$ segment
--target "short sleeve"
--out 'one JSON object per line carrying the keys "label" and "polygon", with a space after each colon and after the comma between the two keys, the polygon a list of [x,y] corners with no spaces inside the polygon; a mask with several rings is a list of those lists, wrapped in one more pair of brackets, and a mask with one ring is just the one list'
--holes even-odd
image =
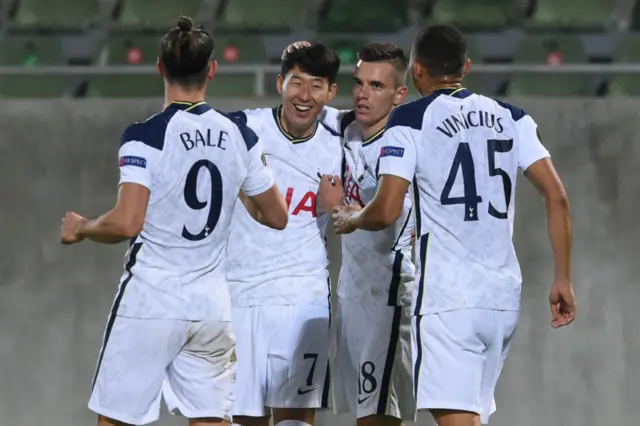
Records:
{"label": "short sleeve", "polygon": [[153,170],[157,163],[161,154],[161,151],[142,142],[133,140],[131,141],[124,141],[119,150],[119,163],[120,175],[119,184],[126,183],[134,183],[142,185],[151,190],[152,188],[152,180]]}
{"label": "short sleeve", "polygon": [[263,155],[262,145],[260,141],[258,141],[248,150],[247,165],[247,175],[242,185],[243,192],[248,196],[255,196],[265,192],[271,188],[274,184],[274,178],[270,170],[266,167]]}
{"label": "short sleeve", "polygon": [[[335,132],[342,135],[344,127],[354,120],[349,120],[348,115],[352,115],[353,110],[340,110],[331,107],[325,106],[322,110],[318,118],[319,121],[323,123],[326,127]],[[346,119],[350,122],[348,123],[342,122]]]}
{"label": "short sleeve", "polygon": [[411,183],[415,175],[417,160],[417,152],[412,128],[403,126],[394,126],[386,130],[380,141],[381,148],[379,158],[379,162],[378,175],[392,175],[400,177]]}
{"label": "short sleeve", "polygon": [[540,139],[537,125],[533,119],[527,115],[515,123],[517,138],[516,143],[518,147],[518,165],[521,171],[525,171],[534,163],[544,158],[550,157],[549,151],[543,145]]}

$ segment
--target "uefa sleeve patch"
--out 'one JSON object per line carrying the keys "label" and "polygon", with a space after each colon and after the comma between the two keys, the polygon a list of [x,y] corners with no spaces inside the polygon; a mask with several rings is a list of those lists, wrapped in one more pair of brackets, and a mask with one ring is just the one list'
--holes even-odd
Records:
{"label": "uefa sleeve patch", "polygon": [[120,159],[119,163],[120,167],[127,166],[133,166],[142,168],[146,168],[146,163],[147,165],[146,159],[136,156],[122,156],[124,157],[120,157]]}
{"label": "uefa sleeve patch", "polygon": [[387,146],[381,148],[380,157],[403,157],[405,149],[401,147]]}

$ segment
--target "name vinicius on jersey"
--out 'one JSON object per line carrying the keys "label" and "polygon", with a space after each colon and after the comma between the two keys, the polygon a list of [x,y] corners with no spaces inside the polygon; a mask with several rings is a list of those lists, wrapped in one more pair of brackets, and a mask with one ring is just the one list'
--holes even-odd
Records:
{"label": "name vinicius on jersey", "polygon": [[474,127],[484,127],[493,129],[498,133],[502,133],[504,129],[501,122],[503,117],[496,117],[496,115],[482,110],[473,110],[466,112],[459,112],[444,120],[436,129],[447,136],[452,138],[463,128],[467,130]]}
{"label": "name vinicius on jersey", "polygon": [[197,147],[213,147],[226,150],[225,143],[227,141],[229,134],[225,131],[220,131],[216,142],[212,137],[212,130],[207,128],[204,134],[198,129],[193,132],[182,132],[179,136],[187,152]]}

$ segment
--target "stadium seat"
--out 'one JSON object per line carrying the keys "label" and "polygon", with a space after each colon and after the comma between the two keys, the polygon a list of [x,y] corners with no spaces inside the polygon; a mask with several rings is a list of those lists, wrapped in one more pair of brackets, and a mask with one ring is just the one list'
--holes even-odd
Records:
{"label": "stadium seat", "polygon": [[[59,40],[51,36],[27,37],[14,37],[5,38],[0,44],[0,66],[16,66],[33,67],[50,65],[65,65],[66,61]],[[28,98],[59,97],[69,92],[69,77],[60,75],[24,75],[3,75],[0,79],[0,96],[19,98],[23,97]]]}
{"label": "stadium seat", "polygon": [[[526,95],[552,97],[557,96],[574,96],[589,95],[589,77],[583,74],[551,73],[536,74],[532,73],[513,73],[507,91],[508,95]],[[521,64],[545,64],[549,61],[561,61],[569,64],[586,63],[587,59],[579,38],[568,35],[564,36],[553,37],[537,37],[533,36],[525,38],[518,48],[514,61]]]}
{"label": "stadium seat", "polygon": [[304,1],[298,0],[272,0],[268,1],[260,0],[234,0],[229,1],[217,23],[217,27],[223,30],[232,31],[285,31],[299,27],[304,27],[306,16],[306,5]]}
{"label": "stadium seat", "polygon": [[558,28],[577,29],[600,29],[609,26],[614,20],[617,0],[537,0],[535,9],[531,17],[526,23],[526,27],[552,29],[557,30]]}
{"label": "stadium seat", "polygon": [[[163,84],[161,79],[157,74],[153,74],[97,76],[91,79],[88,91],[88,96],[133,97],[163,97]],[[156,36],[130,36],[119,35],[110,37],[106,51],[106,63],[113,65],[128,65],[133,58],[141,65],[154,65],[159,54],[161,38]],[[231,62],[253,62],[266,63],[266,55],[262,44],[250,38],[241,38],[237,39],[216,39],[216,49],[220,52],[216,55],[221,66]],[[220,72],[216,76],[209,89],[209,95],[214,96],[252,96],[254,92],[254,73],[239,74],[232,74]],[[225,46],[235,46],[238,50],[239,54],[235,56],[237,61],[225,61],[222,57]],[[135,49],[135,55],[131,56],[132,49]]]}
{"label": "stadium seat", "polygon": [[328,0],[326,14],[320,24],[321,31],[339,31],[352,32],[356,31],[373,32],[392,32],[398,30],[408,24],[408,0]]}
{"label": "stadium seat", "polygon": [[510,8],[514,4],[513,0],[488,0],[478,1],[456,0],[436,0],[431,14],[427,19],[429,23],[443,23],[455,25],[461,28],[468,29],[491,29],[504,27],[509,21]]}
{"label": "stadium seat", "polygon": [[[640,95],[640,84],[638,84],[638,74],[615,74],[610,77],[607,95],[614,96],[636,96]],[[632,63],[636,64],[640,63],[640,35],[634,34],[629,34],[620,42],[615,51],[613,57],[614,62],[628,63]]]}
{"label": "stadium seat", "polygon": [[217,60],[221,65],[234,63],[243,64],[251,63],[268,64],[268,57],[264,42],[260,37],[244,36],[236,37],[214,37],[215,47],[215,56]]}
{"label": "stadium seat", "polygon": [[[163,84],[161,79],[157,74],[110,75],[96,76],[90,79],[88,91],[88,96],[131,97],[163,97]],[[154,36],[113,36],[107,41],[106,52],[106,64],[113,65],[131,65],[135,63],[142,65],[154,65],[159,54],[160,37]]]}
{"label": "stadium seat", "polygon": [[191,17],[197,16],[202,0],[123,0],[121,12],[116,20],[116,28],[127,29],[143,29],[160,30],[165,31],[175,25],[179,16],[183,15]]}
{"label": "stadium seat", "polygon": [[65,30],[82,30],[92,25],[95,21],[99,12],[98,0],[19,0],[17,3],[17,10],[15,16],[10,23],[11,29],[42,29]]}

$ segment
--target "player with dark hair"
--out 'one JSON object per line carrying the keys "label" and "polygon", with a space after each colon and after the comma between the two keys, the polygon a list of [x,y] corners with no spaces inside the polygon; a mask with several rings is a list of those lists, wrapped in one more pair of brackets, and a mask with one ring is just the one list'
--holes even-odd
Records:
{"label": "player with dark hair", "polygon": [[493,398],[497,380],[512,343],[519,315],[522,279],[512,240],[516,175],[520,169],[544,197],[555,264],[555,278],[549,298],[554,328],[568,325],[574,320],[576,311],[571,274],[571,222],[568,198],[547,151],[540,141],[536,123],[520,108],[470,92],[461,86],[470,66],[464,36],[452,26],[435,25],[420,31],[413,45],[410,64],[414,85],[424,98],[396,108],[389,119],[381,144],[378,188],[373,200],[363,208],[353,205],[335,208],[334,227],[339,234],[348,234],[358,229],[375,231],[388,228],[402,215],[406,190],[412,185],[418,242],[418,282],[413,291],[413,347],[415,392],[418,410],[430,410],[439,426],[474,426],[487,422],[495,408]]}
{"label": "player with dark hair", "polygon": [[214,110],[204,102],[207,83],[214,76],[216,64],[213,58],[214,45],[208,33],[192,27],[191,20],[183,17],[162,41],[158,67],[165,82],[165,110],[143,121],[128,126],[122,135],[119,153],[120,179],[116,206],[96,219],[86,219],[69,211],[62,221],[61,242],[72,245],[85,239],[108,244],[130,240],[125,267],[107,324],[88,407],[99,415],[98,424],[102,426],[146,424],[157,420],[162,395],[171,411],[188,417],[190,426],[230,425],[235,377],[235,342],[231,327],[231,303],[225,272],[226,248],[231,220],[240,189],[256,209],[263,224],[274,229],[284,229],[288,220],[285,201],[275,185],[273,177],[261,160],[262,148],[257,136],[245,124]]}
{"label": "player with dark hair", "polygon": [[[360,230],[342,237],[342,258],[334,327],[335,351],[332,355],[332,391],[335,414],[352,413],[356,418],[359,426],[396,426],[405,421],[415,421],[416,407],[413,395],[411,359],[411,295],[415,274],[411,251],[411,234],[414,228],[411,216],[411,200],[407,191],[402,213],[392,227],[379,232]],[[362,47],[357,54],[358,61],[354,70],[352,90],[354,110],[342,111],[326,107],[322,115],[323,122],[340,132],[344,149],[343,175],[345,204],[363,207],[373,198],[376,190],[381,139],[389,116],[396,106],[402,104],[408,91],[405,85],[408,62],[402,49],[391,43],[372,43]],[[334,200],[341,188],[322,182],[320,193]],[[306,46],[309,42],[298,42],[286,47],[285,52]]]}
{"label": "player with dark hair", "polygon": [[279,107],[243,111],[230,114],[254,130],[264,142],[265,160],[285,194],[289,213],[288,228],[282,232],[274,232],[251,219],[256,216],[250,204],[236,206],[228,250],[229,258],[228,273],[233,309],[233,326],[237,341],[237,368],[234,423],[245,426],[267,426],[271,415],[276,426],[308,426],[314,423],[315,409],[326,406],[329,388],[328,364],[330,309],[330,291],[325,232],[331,209],[339,201],[326,200],[317,196],[321,180],[332,180],[341,188],[339,180],[342,152],[338,134],[317,121],[325,105],[335,97],[339,58],[323,44],[317,43],[285,55],[276,84],[283,101]]}

